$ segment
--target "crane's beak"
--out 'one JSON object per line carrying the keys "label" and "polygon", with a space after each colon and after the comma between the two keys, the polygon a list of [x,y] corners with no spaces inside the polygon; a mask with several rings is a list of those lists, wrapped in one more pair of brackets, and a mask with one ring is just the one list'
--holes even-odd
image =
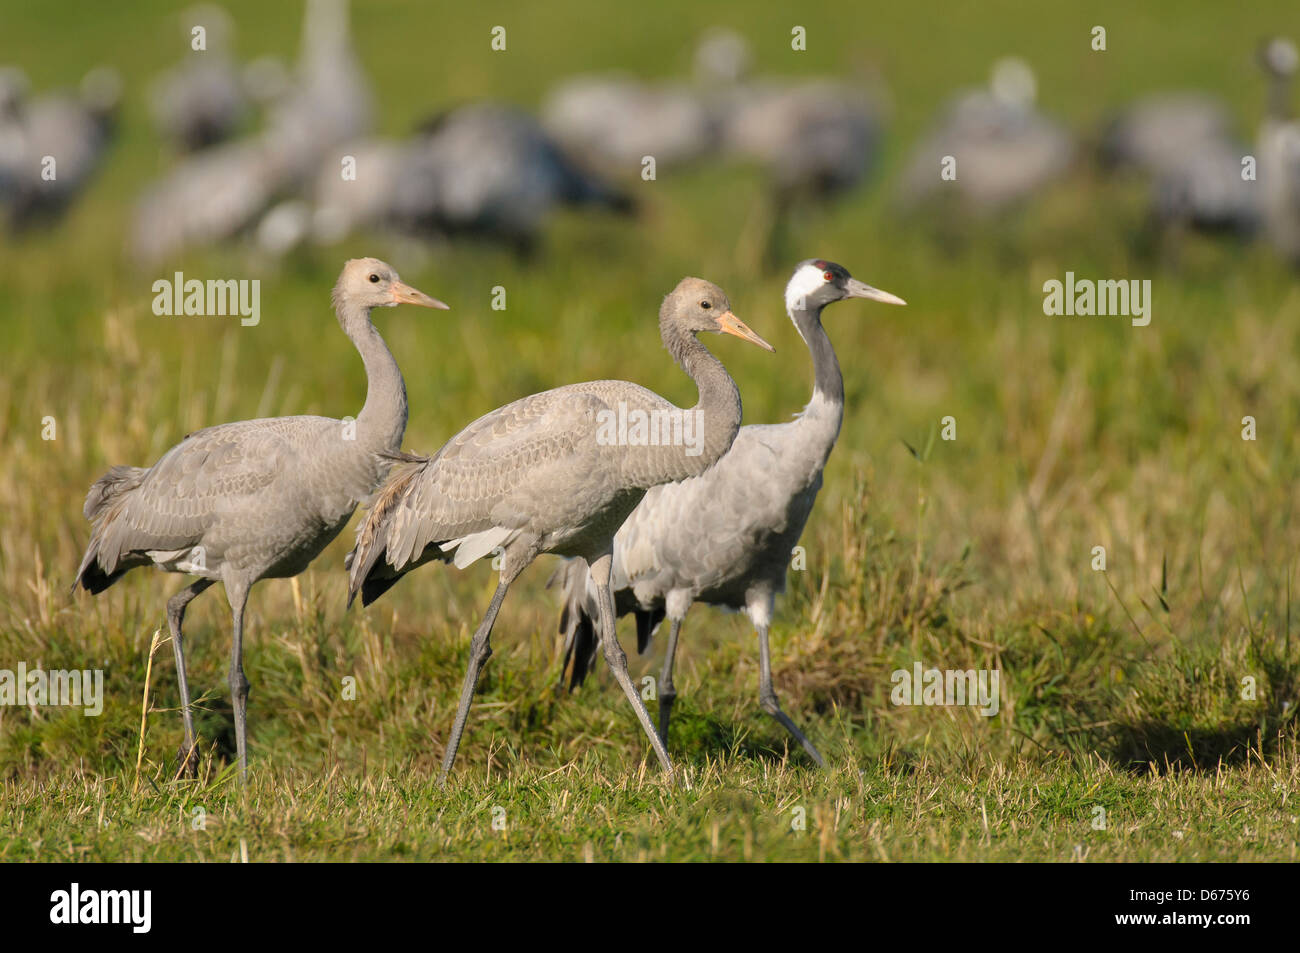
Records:
{"label": "crane's beak", "polygon": [[406,303],[441,310],[450,310],[448,305],[441,301],[433,298],[397,280],[391,287],[391,293],[394,304]]}
{"label": "crane's beak", "polygon": [[845,285],[850,297],[863,298],[893,305],[906,305],[906,301],[890,293],[875,288],[850,277]]}
{"label": "crane's beak", "polygon": [[727,310],[717,318],[721,333],[728,333],[757,345],[768,351],[774,351],[773,347],[754,332],[731,312]]}

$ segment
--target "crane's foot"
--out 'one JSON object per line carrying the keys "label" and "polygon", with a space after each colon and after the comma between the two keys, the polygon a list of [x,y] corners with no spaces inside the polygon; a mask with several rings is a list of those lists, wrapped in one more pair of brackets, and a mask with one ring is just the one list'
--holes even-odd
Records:
{"label": "crane's foot", "polygon": [[823,757],[816,748],[780,707],[775,695],[761,695],[760,700],[761,706],[765,712],[785,728],[792,737],[799,742],[806,752],[822,770],[826,767]]}

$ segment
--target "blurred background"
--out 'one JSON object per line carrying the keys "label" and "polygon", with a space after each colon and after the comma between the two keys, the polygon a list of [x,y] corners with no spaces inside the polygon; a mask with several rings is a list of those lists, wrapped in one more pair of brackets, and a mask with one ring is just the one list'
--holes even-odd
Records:
{"label": "blurred background", "polygon": [[[318,4],[227,2],[218,10],[144,1],[121,8],[89,2],[0,4],[0,197],[6,221],[0,240],[0,644],[9,655],[80,666],[89,654],[136,675],[169,584],[139,572],[98,600],[66,597],[88,529],[80,513],[86,487],[112,463],[148,464],[192,429],[257,415],[356,413],[365,395],[363,368],[330,314],[328,292],[345,257],[379,256],[453,311],[375,315],[406,376],[411,408],[407,447],[429,453],[470,419],[519,396],[580,379],[629,378],[687,405],[695,393],[657,341],[658,302],[687,273],[715,280],[777,355],[710,340],[741,386],[747,423],[787,420],[809,399],[811,364],[783,309],[783,285],[798,260],[823,256],[910,302],[906,310],[842,303],[825,316],[846,376],[846,421],[806,538],[810,564],[779,609],[778,668],[789,711],[885,711],[907,738],[913,714],[883,708],[889,669],[919,656],[1003,665],[1012,684],[1002,720],[959,730],[1106,747],[1120,759],[1145,757],[1192,724],[1220,754],[1258,727],[1285,724],[1296,686],[1288,623],[1297,534],[1300,407],[1299,175],[1284,123],[1295,49],[1269,39],[1300,34],[1294,3],[1019,4],[665,3],[618,9],[562,0],[541,4]],[[254,735],[293,753],[294,720],[269,720],[257,697],[296,696],[324,673],[405,658],[418,679],[431,630],[448,658],[487,597],[490,571],[419,573],[365,617],[342,614],[349,529],[299,582],[259,586],[253,600]],[[1176,665],[1163,671],[1181,713],[1162,720],[1101,689],[1153,662],[1204,649],[1224,671],[1274,639],[1279,666],[1266,710],[1232,713],[1218,696],[1192,699]],[[540,566],[522,580],[498,627],[500,651],[531,673],[534,695],[554,676],[556,601]],[[194,278],[261,278],[261,320],[154,316],[152,283],[177,271]],[[743,621],[697,607],[679,662],[689,687],[717,664],[738,698],[753,696],[754,661]],[[1077,277],[1151,280],[1152,321],[1043,315],[1044,281]],[[0,763],[27,771],[58,751],[128,751],[132,728],[83,719],[63,735],[7,718]],[[195,605],[194,679],[223,703],[227,621],[219,598]],[[63,156],[56,185],[35,186],[20,173],[41,150],[35,116]],[[1240,181],[1243,155],[1280,156],[1268,185]],[[612,745],[634,740],[611,694]],[[341,156],[357,157],[357,181],[341,182]],[[207,24],[205,53],[190,50],[195,23]],[[1095,545],[1107,547],[1109,573],[1090,568]],[[943,155],[957,156],[957,180],[940,180]],[[1242,441],[1243,416],[1257,418],[1258,441]],[[956,419],[956,441],[936,439],[945,416]],[[793,27],[806,28],[806,50],[792,50]]]}

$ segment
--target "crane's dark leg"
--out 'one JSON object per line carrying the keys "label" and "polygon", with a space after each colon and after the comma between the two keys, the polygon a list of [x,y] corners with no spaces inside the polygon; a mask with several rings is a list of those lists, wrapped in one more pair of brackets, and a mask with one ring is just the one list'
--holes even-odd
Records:
{"label": "crane's dark leg", "polygon": [[772,680],[768,631],[768,625],[757,626],[760,646],[760,703],[763,709],[779,723],[798,741],[819,767],[825,768],[825,763],[819,752],[781,708],[773,687]]}
{"label": "crane's dark leg", "polygon": [[178,765],[177,776],[193,777],[197,768],[198,755],[187,684],[187,679],[182,637],[182,626],[187,604],[214,584],[214,580],[200,579],[171,596],[167,604],[167,619],[174,651],[185,736],[183,745],[178,751]]}
{"label": "crane's dark leg", "polygon": [[519,570],[509,573],[504,572],[486,613],[476,631],[471,642],[468,665],[453,727],[446,747],[438,784],[444,786],[454,763],[461,738],[464,730],[480,670],[492,653],[489,640],[495,620],[510,584],[517,575]]}
{"label": "crane's dark leg", "polygon": [[591,577],[596,587],[601,641],[606,661],[612,673],[623,689],[657,756],[668,781],[673,781],[673,769],[664,744],[655,729],[648,712],[628,673],[626,656],[617,638],[615,607],[609,583],[612,560],[612,555],[607,553],[590,564]]}
{"label": "crane's dark leg", "polygon": [[247,700],[250,686],[242,667],[242,651],[243,617],[250,587],[242,583],[226,581],[227,597],[232,609],[232,653],[228,681],[231,693],[234,716],[236,743],[241,783],[247,784]]}
{"label": "crane's dark leg", "polygon": [[672,709],[676,694],[673,679],[673,671],[678,638],[682,619],[672,619],[660,680],[659,693],[659,736],[666,748],[668,741],[668,728]]}

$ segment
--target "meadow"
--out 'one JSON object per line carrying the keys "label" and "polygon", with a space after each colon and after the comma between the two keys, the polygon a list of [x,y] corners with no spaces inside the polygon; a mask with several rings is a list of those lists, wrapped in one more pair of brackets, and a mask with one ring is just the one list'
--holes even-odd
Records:
{"label": "meadow", "polygon": [[[37,88],[74,83],[97,62],[121,69],[127,94],[117,144],[91,190],[61,223],[0,245],[0,664],[104,670],[104,713],[0,706],[0,860],[1296,860],[1300,850],[1300,636],[1293,637],[1300,488],[1300,283],[1268,249],[1187,235],[1174,244],[1143,245],[1143,186],[1105,177],[1087,165],[1018,214],[990,224],[904,215],[890,190],[910,149],[954,90],[983,83],[994,58],[1015,52],[1037,69],[1040,106],[1088,138],[1108,113],[1146,91],[1195,87],[1222,95],[1252,141],[1265,93],[1253,56],[1262,36],[1300,29],[1290,3],[1099,3],[1080,10],[1000,2],[961,6],[672,2],[600,17],[575,0],[475,11],[451,4],[354,3],[353,36],[379,100],[379,132],[397,133],[455,103],[492,97],[535,106],[545,88],[570,72],[622,68],[650,77],[686,74],[695,36],[715,23],[736,26],[754,43],[758,71],[782,75],[881,75],[892,93],[886,144],[873,180],[831,208],[802,211],[786,237],[788,265],[767,273],[752,254],[763,190],[760,171],[709,164],[630,184],[642,209],[634,220],[570,212],[557,218],[533,261],[480,242],[421,248],[375,235],[268,263],[242,246],[196,253],[175,265],[189,275],[261,278],[261,322],[154,315],[151,275],[132,270],[121,253],[132,198],[167,166],[142,101],[148,79],[180,56],[173,9],[163,3],[37,5],[0,0],[0,61],[22,64]],[[345,257],[379,256],[453,311],[392,310],[374,319],[404,370],[412,410],[405,446],[428,453],[478,415],[525,394],[588,378],[633,379],[687,406],[696,395],[657,342],[657,305],[683,274],[709,277],[777,354],[709,338],[742,389],[746,422],[785,421],[809,399],[811,363],[781,304],[789,267],[820,255],[910,302],[904,310],[843,301],[824,315],[846,376],[846,422],[772,633],[777,693],[830,763],[822,773],[758,707],[756,640],[744,619],[697,605],[684,624],[670,747],[683,777],[667,787],[618,689],[604,670],[571,696],[560,688],[559,596],[545,587],[554,560],[539,560],[510,591],[451,783],[435,784],[473,630],[496,582],[490,567],[420,569],[369,610],[345,610],[350,527],[301,578],[260,584],[251,597],[243,663],[250,681],[250,784],[238,785],[228,690],[229,611],[218,589],[193,603],[186,620],[190,684],[203,751],[197,780],[173,780],[182,723],[162,606],[179,581],[140,570],[98,598],[67,593],[90,530],[80,512],[86,488],[111,464],[147,465],[192,429],[266,414],[355,414],[366,393],[361,362],[337,327],[327,294]],[[1001,672],[999,714],[891,704],[891,672],[922,665]],[[1151,280],[1152,321],[1044,315],[1043,283],[1077,276]],[[296,50],[299,6],[230,0],[240,57]],[[634,677],[658,673],[663,638],[648,657],[629,656]],[[508,52],[489,50],[489,29],[508,26]],[[808,51],[789,50],[794,23],[808,27]],[[1108,27],[1108,51],[1089,49],[1092,25]],[[506,288],[506,310],[489,306],[495,286]]]}

